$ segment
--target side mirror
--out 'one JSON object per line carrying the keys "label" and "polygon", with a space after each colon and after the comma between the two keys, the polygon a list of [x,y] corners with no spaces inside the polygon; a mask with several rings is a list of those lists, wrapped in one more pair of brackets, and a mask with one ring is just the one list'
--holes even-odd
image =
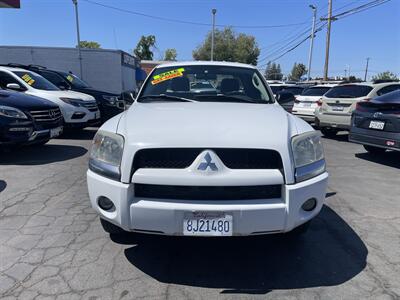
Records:
{"label": "side mirror", "polygon": [[6,85],[6,88],[12,90],[18,91],[22,91],[24,90],[19,84],[15,83],[10,83]]}

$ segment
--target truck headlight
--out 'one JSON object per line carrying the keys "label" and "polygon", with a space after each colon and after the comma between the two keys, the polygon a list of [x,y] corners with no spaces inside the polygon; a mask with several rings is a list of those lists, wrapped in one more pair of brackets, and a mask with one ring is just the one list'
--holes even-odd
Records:
{"label": "truck headlight", "polygon": [[314,131],[306,133],[293,137],[291,142],[292,148],[293,157],[295,166],[295,172],[296,182],[300,182],[322,174],[326,170],[326,166],[324,156],[323,145],[322,147],[321,137],[319,132]]}
{"label": "truck headlight", "polygon": [[27,119],[27,117],[22,111],[18,109],[13,107],[0,105],[0,116],[4,116],[5,117],[23,119]]}
{"label": "truck headlight", "polygon": [[89,169],[96,173],[115,180],[120,180],[120,166],[123,152],[124,144],[124,140],[122,136],[114,133],[102,131],[98,131],[93,140],[91,149],[90,154],[89,165]]}

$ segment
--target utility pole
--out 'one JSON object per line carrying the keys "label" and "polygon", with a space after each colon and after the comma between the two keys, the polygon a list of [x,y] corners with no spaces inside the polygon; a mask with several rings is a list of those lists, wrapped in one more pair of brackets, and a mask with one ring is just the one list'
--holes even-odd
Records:
{"label": "utility pole", "polygon": [[212,10],[212,28],[211,45],[211,61],[215,60],[214,59],[214,43],[215,27],[215,15],[217,11],[215,8],[213,9]]}
{"label": "utility pole", "polygon": [[332,1],[334,0],[328,0],[328,18],[321,18],[321,21],[323,21],[327,20],[328,22],[327,28],[326,45],[325,63],[324,68],[324,80],[328,80],[328,73],[329,55],[330,43],[331,23],[332,21],[336,20],[336,18],[332,18]]}
{"label": "utility pole", "polygon": [[370,57],[366,58],[366,65],[365,72],[364,81],[367,81],[367,77],[368,71],[369,62],[370,58],[368,58]]}
{"label": "utility pole", "polygon": [[80,40],[79,19],[78,12],[78,0],[72,0],[73,3],[75,7],[76,24],[77,36],[77,40],[78,44],[77,45],[78,51],[78,55],[80,71],[80,78],[84,79],[83,78],[83,74],[82,61],[81,51]]}
{"label": "utility pole", "polygon": [[309,82],[311,78],[311,70],[312,56],[314,39],[315,31],[316,20],[317,8],[315,5],[309,5],[309,6],[313,11],[313,17],[312,26],[311,37],[309,54],[308,67],[308,74],[307,78]]}

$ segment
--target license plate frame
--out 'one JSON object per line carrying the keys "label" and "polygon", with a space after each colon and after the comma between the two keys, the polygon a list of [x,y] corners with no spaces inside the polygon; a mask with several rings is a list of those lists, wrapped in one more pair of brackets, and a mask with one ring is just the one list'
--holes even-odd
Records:
{"label": "license plate frame", "polygon": [[380,130],[384,130],[385,124],[385,122],[383,121],[371,120],[368,127],[371,129]]}
{"label": "license plate frame", "polygon": [[344,111],[344,106],[333,106],[332,109],[334,111],[336,111],[340,112]]}
{"label": "license plate frame", "polygon": [[184,215],[184,218],[182,223],[183,227],[182,233],[186,236],[233,236],[233,215],[223,212],[192,212]]}

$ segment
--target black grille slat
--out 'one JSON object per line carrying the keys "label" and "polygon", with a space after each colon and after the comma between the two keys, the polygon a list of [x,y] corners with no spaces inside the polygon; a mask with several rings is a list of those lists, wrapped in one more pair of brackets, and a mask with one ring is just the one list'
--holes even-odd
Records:
{"label": "black grille slat", "polygon": [[214,151],[224,164],[227,167],[233,169],[283,169],[283,163],[280,155],[276,150],[262,149],[221,148],[159,148],[155,149],[143,149],[138,151],[135,155],[133,165],[133,173],[140,168],[182,169],[189,167],[200,154],[202,152],[206,150]]}
{"label": "black grille slat", "polygon": [[178,186],[162,185],[140,184],[134,184],[135,193],[135,197],[144,198],[179,200],[245,200],[268,199],[281,198],[281,192],[282,188],[281,185],[246,186]]}

